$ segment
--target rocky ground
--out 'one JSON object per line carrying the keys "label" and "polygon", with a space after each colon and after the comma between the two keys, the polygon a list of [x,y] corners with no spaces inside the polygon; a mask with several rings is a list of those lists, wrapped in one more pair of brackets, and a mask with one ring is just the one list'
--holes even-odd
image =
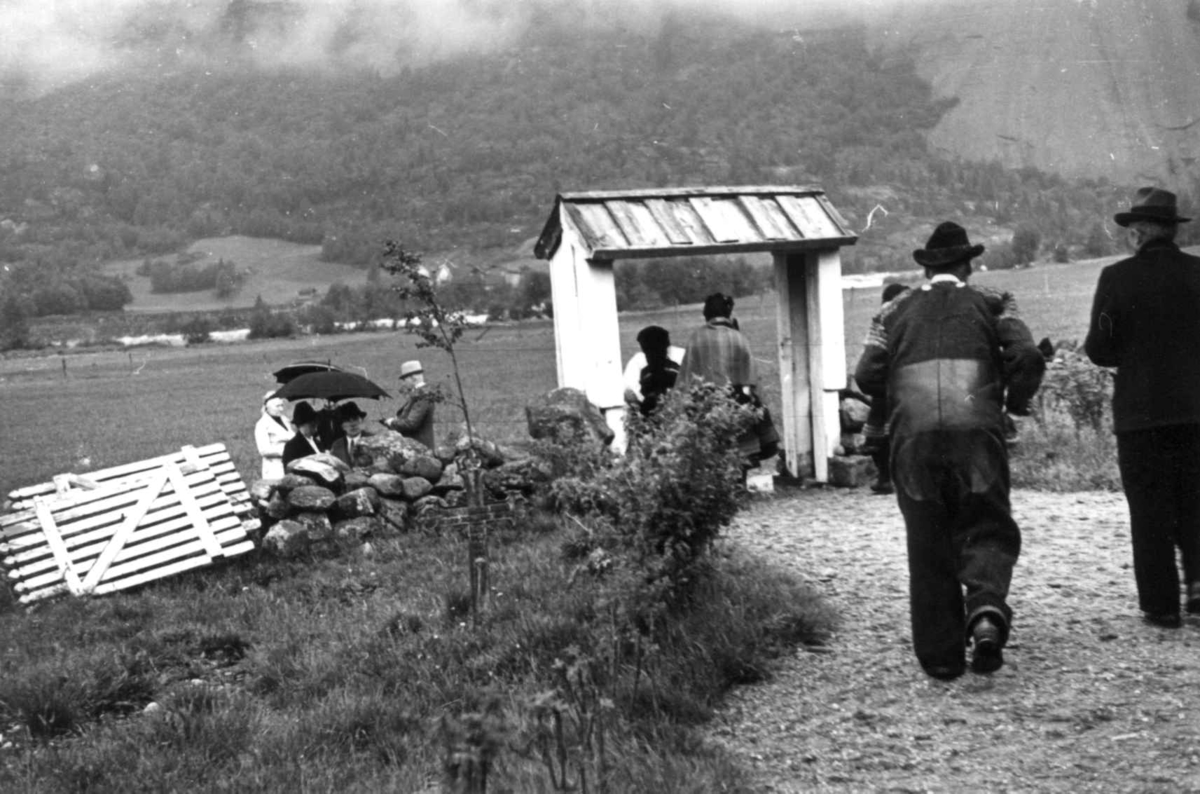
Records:
{"label": "rocky ground", "polygon": [[756,771],[762,792],[859,791],[1122,791],[1155,792],[1200,791],[1200,619],[1190,618],[1182,629],[1168,630],[1142,625],[1135,601],[1127,511],[1122,494],[1014,492],[1013,511],[1022,528],[1024,545],[1010,596],[1016,618],[1004,668],[990,676],[969,673],[949,684],[925,677],[911,652],[903,523],[893,497],[873,496],[867,490],[803,489],[759,497],[728,532],[729,539],[806,578],[841,612],[842,622],[826,648],[802,651],[784,660],[770,682],[738,690],[712,728],[712,740],[731,749]]}

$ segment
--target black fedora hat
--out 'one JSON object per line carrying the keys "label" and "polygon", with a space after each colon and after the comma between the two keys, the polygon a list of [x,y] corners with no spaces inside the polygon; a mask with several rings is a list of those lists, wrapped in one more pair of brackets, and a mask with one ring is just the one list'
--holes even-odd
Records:
{"label": "black fedora hat", "polygon": [[339,405],[336,410],[338,421],[343,422],[354,419],[360,419],[364,418],[368,415],[359,408],[355,402],[351,401]]}
{"label": "black fedora hat", "polygon": [[985,249],[981,244],[972,245],[964,228],[951,221],[945,221],[937,226],[929,238],[924,249],[913,250],[913,258],[920,265],[931,268],[943,268],[969,260],[982,254]]}
{"label": "black fedora hat", "polygon": [[309,423],[318,423],[318,414],[311,404],[305,401],[300,401],[293,410],[292,419],[293,424],[297,426]]}
{"label": "black fedora hat", "polygon": [[1177,199],[1174,193],[1154,187],[1143,187],[1136,192],[1133,205],[1128,212],[1118,212],[1114,217],[1115,222],[1124,228],[1134,221],[1143,220],[1161,223],[1182,223],[1190,221],[1190,218],[1182,217],[1177,214]]}

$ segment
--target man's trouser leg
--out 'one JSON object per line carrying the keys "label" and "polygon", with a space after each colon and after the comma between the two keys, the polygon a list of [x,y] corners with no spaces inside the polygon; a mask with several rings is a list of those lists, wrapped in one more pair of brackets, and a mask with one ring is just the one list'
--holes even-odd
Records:
{"label": "man's trouser leg", "polygon": [[1177,488],[1177,462],[1171,452],[1175,445],[1171,438],[1178,427],[1165,427],[1117,434],[1119,467],[1130,514],[1133,561],[1139,608],[1148,614],[1167,615],[1179,613],[1180,592],[1179,575],[1175,560],[1175,543],[1180,522]]}
{"label": "man's trouser leg", "polygon": [[1181,552],[1185,582],[1190,583],[1194,589],[1200,585],[1200,424],[1175,426],[1174,443],[1176,448],[1171,451],[1174,462],[1176,498],[1179,508],[1175,540]]}
{"label": "man's trouser leg", "polygon": [[1001,644],[1006,643],[1013,613],[1007,602],[1013,570],[1020,552],[1021,540],[1019,528],[1012,517],[1007,488],[1007,468],[1005,464],[1005,482],[996,484],[985,492],[967,492],[962,494],[954,512],[952,532],[958,563],[958,580],[966,588],[966,631],[971,631],[976,620],[986,615],[1001,627]]}
{"label": "man's trouser leg", "polygon": [[914,651],[922,667],[964,667],[965,617],[962,590],[956,574],[955,553],[950,532],[950,522],[946,507],[939,499],[916,500],[898,489],[898,502],[906,524],[911,617]]}

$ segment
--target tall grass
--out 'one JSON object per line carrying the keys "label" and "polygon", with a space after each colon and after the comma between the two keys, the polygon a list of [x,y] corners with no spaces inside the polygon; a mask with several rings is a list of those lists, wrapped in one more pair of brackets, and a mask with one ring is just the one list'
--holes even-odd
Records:
{"label": "tall grass", "polygon": [[602,744],[574,732],[584,713],[564,699],[555,712],[566,727],[565,739],[549,735],[550,756],[540,752],[549,692],[563,699],[561,669],[589,658],[606,639],[604,589],[592,577],[573,577],[561,550],[567,535],[555,522],[543,518],[495,540],[492,563],[493,605],[478,628],[449,606],[467,574],[454,562],[467,559],[464,539],[413,534],[378,542],[373,555],[289,563],[254,557],[103,599],[62,601],[0,615],[0,790],[39,792],[104,791],[420,791],[443,779],[463,752],[479,752],[488,738],[493,791],[550,791],[559,752],[573,781],[582,769],[605,778],[607,791],[704,791],[744,789],[744,773],[722,753],[702,746],[695,731],[732,685],[764,677],[774,656],[806,642],[820,642],[834,617],[804,585],[730,549],[719,550],[696,606],[646,653],[641,687],[606,687]]}

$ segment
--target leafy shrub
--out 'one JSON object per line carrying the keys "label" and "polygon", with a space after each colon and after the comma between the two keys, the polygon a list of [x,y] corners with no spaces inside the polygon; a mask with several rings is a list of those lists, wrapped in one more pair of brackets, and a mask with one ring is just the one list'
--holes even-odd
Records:
{"label": "leafy shrub", "polygon": [[1070,418],[1077,434],[1084,428],[1099,433],[1105,428],[1110,416],[1113,376],[1112,371],[1092,364],[1077,342],[1070,341],[1058,344],[1054,360],[1049,363],[1041,391],[1041,407],[1038,418],[1044,422],[1050,413],[1059,412]]}
{"label": "leafy shrub", "polygon": [[590,518],[591,545],[617,555],[641,572],[647,584],[660,590],[658,595],[641,594],[669,606],[685,596],[708,548],[736,513],[745,493],[740,484],[742,462],[736,443],[737,436],[753,419],[753,409],[737,405],[723,390],[703,384],[689,391],[670,392],[656,413],[647,418],[632,412],[629,418],[629,441],[625,456],[606,461],[593,455],[582,455],[571,463],[574,472],[555,481],[551,488],[553,501],[561,508]]}

